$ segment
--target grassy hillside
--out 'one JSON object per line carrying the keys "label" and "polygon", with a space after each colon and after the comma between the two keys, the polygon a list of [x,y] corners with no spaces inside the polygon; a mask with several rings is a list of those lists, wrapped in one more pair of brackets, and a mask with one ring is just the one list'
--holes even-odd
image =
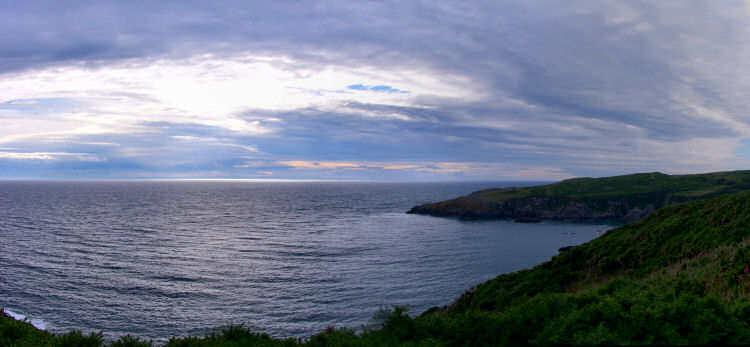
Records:
{"label": "grassy hillside", "polygon": [[502,188],[482,190],[456,199],[416,206],[409,213],[414,213],[465,218],[509,218],[532,219],[585,219],[608,218],[638,220],[654,210],[667,205],[708,198],[742,191],[750,189],[750,171],[735,171],[688,175],[669,175],[658,173],[646,173],[600,178],[575,178],[548,185],[518,188]]}
{"label": "grassy hillside", "polygon": [[[481,342],[506,343],[555,344],[750,343],[750,302],[750,272],[745,271],[750,265],[750,191],[727,196],[667,207],[642,220],[610,231],[601,237],[583,245],[573,248],[534,268],[498,277],[482,284],[460,298],[450,307],[427,314],[417,319],[427,321],[432,325],[469,320],[478,325],[497,328],[481,337]],[[457,342],[456,338],[473,339],[456,331],[454,335],[438,333],[442,340]]]}
{"label": "grassy hillside", "polygon": [[[750,344],[750,196],[750,191],[735,194],[666,207],[639,221],[611,230],[594,240],[566,251],[531,269],[499,276],[464,294],[448,307],[434,308],[412,319],[402,308],[395,308],[381,328],[358,334],[348,330],[330,329],[305,341],[277,340],[239,328],[227,328],[223,333],[203,338],[172,339],[168,346],[256,345],[357,346],[379,345],[448,346],[487,344],[491,345],[618,344]],[[23,345],[24,341],[44,341],[54,345],[58,339],[87,338],[83,335],[55,337],[36,330],[28,324],[0,317],[0,345]]]}

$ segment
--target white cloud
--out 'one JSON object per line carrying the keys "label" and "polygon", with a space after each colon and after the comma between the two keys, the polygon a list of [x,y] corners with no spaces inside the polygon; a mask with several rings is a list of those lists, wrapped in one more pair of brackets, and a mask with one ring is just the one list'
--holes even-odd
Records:
{"label": "white cloud", "polygon": [[354,163],[350,162],[326,162],[295,160],[297,161],[281,161],[277,163],[281,165],[299,169],[346,169],[344,170],[361,169],[363,164]]}
{"label": "white cloud", "polygon": [[103,161],[104,159],[96,155],[85,153],[48,152],[0,152],[0,158],[3,159],[28,160],[53,160],[68,159],[82,161]]}
{"label": "white cloud", "polygon": [[346,170],[378,170],[397,171],[432,174],[436,177],[449,177],[453,175],[460,175],[465,178],[496,180],[500,179],[521,180],[558,180],[575,177],[569,173],[557,167],[533,165],[523,165],[508,163],[456,162],[375,162],[371,161],[363,162],[319,161],[292,160],[294,161],[282,161],[275,163],[300,170],[323,170],[327,171]]}
{"label": "white cloud", "polygon": [[257,148],[253,146],[250,146],[233,143],[229,143],[223,142],[219,139],[211,137],[202,137],[179,135],[175,135],[173,136],[169,136],[173,139],[180,141],[190,142],[208,145],[236,148],[241,149],[248,152],[258,152]]}
{"label": "white cloud", "polygon": [[[11,126],[0,130],[0,142],[10,142],[21,137],[42,137],[52,135],[71,135],[99,133],[122,133],[149,130],[143,124],[163,122],[193,124],[221,128],[247,135],[260,135],[273,131],[263,121],[245,119],[239,115],[248,110],[292,110],[310,107],[333,110],[340,110],[343,104],[350,101],[396,105],[413,105],[420,97],[431,96],[472,99],[477,98],[467,79],[426,70],[386,70],[363,66],[359,68],[326,66],[310,69],[307,65],[282,56],[273,57],[235,56],[230,58],[203,55],[179,60],[132,60],[117,64],[97,67],[65,66],[20,73],[0,75],[0,90],[4,90],[1,102],[16,100],[30,100],[24,105],[32,110],[5,110],[1,122]],[[347,85],[363,82],[370,84],[386,84],[409,90],[411,93],[358,93],[346,89]],[[33,99],[64,98],[75,105],[64,113],[57,112],[53,114],[42,108],[35,109]],[[384,117],[407,119],[403,114],[389,114]],[[300,65],[300,70],[290,69],[296,64]],[[26,116],[31,113],[37,114],[33,119]]]}

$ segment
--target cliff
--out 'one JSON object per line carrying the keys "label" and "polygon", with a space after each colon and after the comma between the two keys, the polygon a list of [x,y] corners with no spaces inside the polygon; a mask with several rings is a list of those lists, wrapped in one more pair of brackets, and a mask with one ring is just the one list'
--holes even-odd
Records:
{"label": "cliff", "polygon": [[[506,345],[711,345],[750,344],[750,240],[750,191],[720,197],[665,207],[640,220],[609,231],[597,239],[572,248],[533,268],[499,276],[468,291],[449,306],[433,308],[416,317],[410,317],[402,307],[395,307],[379,327],[358,332],[330,327],[306,340],[278,339],[235,326],[201,337],[172,338],[166,346],[385,346],[398,345],[421,346]],[[38,330],[27,322],[19,322],[0,313],[0,346],[71,345],[102,346],[101,334],[86,335],[76,331],[57,336]],[[126,336],[110,346],[151,346],[149,342]]]}
{"label": "cliff", "polygon": [[641,219],[655,210],[667,205],[703,199],[739,192],[750,188],[750,170],[688,175],[668,175],[656,172],[601,178],[575,178],[552,184],[532,187],[488,189],[450,200],[416,206],[406,213],[422,214],[465,219],[514,219],[521,222],[530,222],[544,220],[568,220],[617,219],[629,221]]}
{"label": "cliff", "polygon": [[[499,276],[468,291],[450,306],[432,309],[415,320],[418,326],[444,328],[432,336],[449,344],[463,340],[470,344],[511,345],[565,345],[750,344],[750,236],[750,191],[715,198],[664,207],[643,219],[609,231],[597,239],[572,248],[533,268]],[[471,321],[474,331],[466,334],[453,326]]]}
{"label": "cliff", "polygon": [[[469,290],[448,306],[433,308],[416,317],[410,317],[404,307],[395,307],[379,326],[358,332],[330,327],[306,340],[278,339],[237,326],[229,327],[203,337],[172,338],[166,346],[384,346],[399,345],[422,346],[505,345],[713,345],[750,344],[750,198],[750,190],[703,200],[665,206],[640,220],[608,231],[600,237],[587,243],[573,247],[530,269],[500,275]],[[13,320],[0,312],[0,346],[72,345],[103,346],[101,334],[92,333],[88,335],[76,331],[56,336],[37,329],[27,322]],[[686,180],[704,180],[709,188],[711,182],[741,180],[748,172],[689,175]],[[723,184],[711,193],[692,194],[697,190],[683,190],[671,195],[696,197],[739,188],[740,185]],[[151,346],[150,342],[125,335],[110,346]],[[676,177],[656,174],[641,174],[655,176],[654,181]]]}

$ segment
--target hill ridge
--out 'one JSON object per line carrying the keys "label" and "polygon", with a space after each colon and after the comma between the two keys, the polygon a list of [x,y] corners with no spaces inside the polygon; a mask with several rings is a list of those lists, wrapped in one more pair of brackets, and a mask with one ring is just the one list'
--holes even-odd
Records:
{"label": "hill ridge", "polygon": [[532,222],[544,220],[578,220],[607,219],[631,221],[639,219],[664,206],[734,193],[750,189],[750,170],[684,175],[669,175],[658,172],[644,173],[598,178],[579,177],[541,186],[484,189],[455,199],[415,206],[407,213],[466,219],[513,219],[523,222]]}

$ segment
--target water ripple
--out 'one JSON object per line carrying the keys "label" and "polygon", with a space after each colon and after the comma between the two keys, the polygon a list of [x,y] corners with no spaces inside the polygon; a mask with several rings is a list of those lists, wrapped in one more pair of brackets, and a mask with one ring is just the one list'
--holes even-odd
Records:
{"label": "water ripple", "polygon": [[275,336],[307,337],[331,325],[357,328],[367,323],[379,308],[395,304],[410,304],[415,314],[434,305],[446,305],[471,286],[502,273],[528,267],[548,259],[560,247],[583,242],[599,235],[606,226],[546,223],[518,224],[496,221],[470,222],[404,214],[412,205],[454,197],[499,183],[434,184],[295,182],[0,182],[0,306],[13,309],[14,314],[24,315],[53,332],[103,330],[107,339],[130,333],[163,343],[168,337],[204,333],[226,323],[248,323]]}

